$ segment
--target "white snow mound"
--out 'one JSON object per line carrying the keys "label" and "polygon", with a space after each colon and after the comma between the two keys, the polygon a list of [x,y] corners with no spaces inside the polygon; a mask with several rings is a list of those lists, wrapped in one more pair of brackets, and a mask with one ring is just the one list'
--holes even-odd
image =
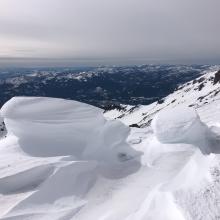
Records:
{"label": "white snow mound", "polygon": [[128,160],[138,155],[139,154],[126,143],[126,139],[129,133],[129,128],[125,126],[120,122],[116,121],[107,121],[103,116],[101,109],[75,101],[52,98],[36,97],[14,97],[5,104],[1,110],[1,114],[4,119],[5,124],[9,133],[18,137],[19,144],[23,151],[29,155],[40,157],[71,156],[78,160],[96,160],[100,162],[111,163],[120,162],[123,160]]}
{"label": "white snow mound", "polygon": [[165,144],[180,143],[190,144],[199,147],[203,154],[208,154],[215,151],[215,154],[218,147],[216,146],[220,144],[216,137],[216,135],[209,129],[207,125],[202,122],[196,111],[192,108],[182,106],[171,109],[167,109],[160,112],[156,115],[152,122],[152,127],[155,134],[157,138],[160,142]]}
{"label": "white snow mound", "polygon": [[[107,121],[104,117],[101,109],[89,105],[74,101],[53,98],[33,97],[15,97],[8,101],[1,109],[1,115],[4,120],[8,133],[6,138],[1,140],[0,147],[0,219],[14,219],[18,220],[35,219],[51,219],[55,220],[70,219],[76,215],[80,209],[90,207],[99,197],[103,199],[107,196],[102,191],[102,187],[108,187],[108,184],[115,181],[120,183],[120,178],[124,178],[138,171],[140,167],[140,153],[132,148],[126,141],[129,134],[130,129],[119,121]],[[91,216],[91,212],[83,212],[79,214]],[[94,215],[104,214],[99,212]],[[88,219],[88,217],[82,217],[82,219]],[[99,219],[95,217],[93,219]]]}
{"label": "white snow mound", "polygon": [[195,111],[194,109],[181,107],[182,108],[177,108],[165,110],[158,113],[155,117],[152,122],[152,127],[155,134],[159,141],[163,143],[176,143],[181,142],[186,139],[185,135],[187,135],[189,130],[192,130],[194,125],[200,122],[199,117]]}
{"label": "white snow mound", "polygon": [[[216,154],[206,155],[208,153],[219,153],[220,139],[220,131],[218,126],[209,127],[202,122],[196,112],[192,109],[183,107],[170,110],[162,110],[155,118],[152,123],[153,131],[149,128],[132,128],[131,133],[129,128],[119,121],[113,120],[107,121],[104,117],[101,109],[85,104],[74,101],[50,98],[34,97],[15,97],[7,102],[1,109],[1,115],[4,121],[8,132],[5,138],[0,139],[0,220],[29,220],[116,220],[158,220],[215,219],[219,216],[218,201],[219,189],[219,169],[209,169],[218,165]],[[211,181],[213,172],[218,181]],[[139,151],[144,152],[141,160]],[[203,189],[205,193],[201,193]]]}

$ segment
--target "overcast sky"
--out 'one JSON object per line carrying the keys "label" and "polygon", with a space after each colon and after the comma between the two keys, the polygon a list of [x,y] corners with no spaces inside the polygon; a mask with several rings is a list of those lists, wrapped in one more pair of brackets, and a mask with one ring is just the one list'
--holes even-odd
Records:
{"label": "overcast sky", "polygon": [[0,58],[30,58],[70,60],[82,60],[92,62],[118,60],[118,62],[128,61],[147,63],[156,61],[167,62],[174,61],[178,62],[191,61],[217,62],[220,61],[220,0],[0,0]]}

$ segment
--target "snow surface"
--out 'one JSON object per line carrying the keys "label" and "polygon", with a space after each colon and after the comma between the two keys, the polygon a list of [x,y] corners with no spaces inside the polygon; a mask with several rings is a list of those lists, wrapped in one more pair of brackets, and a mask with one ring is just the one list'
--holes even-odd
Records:
{"label": "snow surface", "polygon": [[[214,84],[214,80],[216,69],[220,69],[220,66],[216,66],[211,70],[195,80],[189,82],[179,86],[179,88],[173,93],[169,95],[159,102],[155,102],[151,104],[147,105],[137,106],[130,106],[124,107],[124,111],[115,110],[106,112],[105,115],[108,118],[113,119],[117,119],[121,121],[127,125],[137,124],[141,127],[145,127],[150,125],[151,121],[158,112],[164,109],[169,109],[174,108],[179,106],[190,107],[197,109],[199,113],[203,108],[207,108],[211,105],[214,107],[213,103],[215,103],[217,108],[214,108],[214,114],[220,116],[220,113],[218,113],[217,109],[219,105],[220,93],[220,88],[219,83]],[[205,114],[201,114],[200,116],[202,120],[207,123],[210,123],[210,121],[203,118],[208,114],[208,110]],[[211,112],[213,108],[210,108]],[[211,117],[211,122],[212,120],[212,114]]]}
{"label": "snow surface", "polygon": [[193,108],[188,108],[180,106],[173,109],[168,109],[160,112],[153,118],[152,124],[153,130],[158,140],[162,143],[180,143],[191,144],[200,148],[203,154],[216,153],[220,153],[220,141],[216,134],[220,131],[218,128],[217,132],[213,131],[217,129],[217,127],[210,128],[200,120],[199,116]]}
{"label": "snow surface", "polygon": [[[74,101],[58,99],[35,97],[14,97],[1,108],[1,115],[6,125],[7,136],[0,139],[0,220],[17,220],[127,220],[212,220],[219,219],[220,213],[220,159],[218,154],[220,145],[220,107],[219,96],[208,96],[208,103],[197,103],[198,96],[204,91],[204,95],[219,88],[219,84],[212,87],[211,81],[207,81],[215,72],[206,74],[207,83],[202,91],[195,91],[195,84],[186,85],[166,98],[163,104],[154,103],[148,106],[140,106],[135,108],[128,106],[125,112],[112,111],[105,113],[107,121],[103,115],[102,110],[92,106]],[[133,123],[139,124],[143,127],[129,129],[125,124],[129,125]],[[187,86],[192,86],[193,90],[190,94],[184,91]],[[192,102],[199,105],[193,107],[197,110],[187,107]],[[122,116],[117,120],[111,120],[116,114]],[[152,128],[150,125],[153,118]],[[176,103],[171,101],[177,99]]]}
{"label": "snow surface", "polygon": [[[153,130],[158,140],[163,143],[175,143],[189,141],[189,137],[193,137],[192,132],[198,130],[193,128],[194,125],[200,123],[200,120],[194,109],[190,108],[184,108],[180,107],[178,108],[165,110],[158,113],[154,118],[152,122],[152,124]],[[198,125],[200,131],[202,126]]]}

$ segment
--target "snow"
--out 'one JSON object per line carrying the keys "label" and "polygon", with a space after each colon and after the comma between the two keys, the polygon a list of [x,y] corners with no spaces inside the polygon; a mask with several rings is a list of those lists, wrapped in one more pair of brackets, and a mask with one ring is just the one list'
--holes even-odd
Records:
{"label": "snow", "polygon": [[100,162],[109,163],[120,162],[120,155],[124,153],[124,159],[128,159],[137,156],[136,152],[129,147],[125,141],[129,133],[129,129],[121,123],[117,121],[107,121],[103,116],[101,109],[74,101],[50,98],[32,97],[16,97],[7,102],[1,109],[1,114],[4,119],[9,134],[12,134],[18,138],[19,145],[22,150],[30,156],[40,157],[71,156],[78,160],[96,160]]}
{"label": "snow", "polygon": [[[174,108],[180,106],[187,107],[191,107],[195,108],[199,113],[204,108],[209,108],[210,105],[214,107],[215,102],[216,108],[219,104],[220,94],[220,90],[219,83],[214,84],[214,80],[216,69],[220,68],[219,66],[215,66],[211,71],[205,73],[195,80],[191,81],[180,86],[176,91],[164,98],[161,103],[155,102],[149,105],[143,106],[130,106],[123,111],[119,111],[115,110],[111,111],[105,113],[106,117],[111,118],[116,118],[121,121],[126,125],[137,124],[142,127],[149,126],[152,119],[154,118],[155,114],[163,109],[169,109]],[[202,121],[209,123],[209,120],[205,120],[203,114],[200,115]],[[216,115],[218,111],[214,109],[214,114]],[[205,85],[200,89],[198,88],[202,85]],[[207,110],[205,114],[209,114]],[[210,115],[212,122],[212,115]],[[133,108],[132,113],[130,110]],[[210,108],[211,110],[214,108]]]}
{"label": "snow", "polygon": [[[2,210],[3,215],[1,219],[9,218],[22,219],[46,218],[59,219],[70,214],[72,214],[89,202],[82,198],[91,190],[98,179],[103,178],[110,181],[119,179],[127,176],[137,171],[140,167],[140,152],[130,147],[126,140],[130,129],[118,121],[108,121],[103,117],[102,110],[89,105],[73,101],[59,99],[38,97],[15,97],[7,102],[1,109],[1,116],[3,117],[8,133],[6,138],[1,140],[0,151],[1,155],[0,170],[0,201],[2,200],[10,203],[5,205],[9,211]],[[13,194],[18,198],[14,201],[6,199]]]}
{"label": "snow", "polygon": [[[190,108],[186,108],[180,107],[178,108],[173,109],[169,109],[162,111],[160,111],[154,118],[152,122],[153,131],[160,142],[165,143],[169,143],[188,142],[189,140],[189,136],[193,136],[194,126],[194,125],[199,123],[200,122],[199,118],[194,109]],[[197,133],[197,129],[195,129],[196,131]]]}
{"label": "snow", "polygon": [[[158,140],[162,143],[180,143],[191,144],[200,148],[203,154],[216,153],[220,153],[220,140],[218,136],[219,129],[216,127],[208,128],[208,126],[201,121],[196,111],[192,108],[187,107],[177,107],[173,109],[169,109],[160,111],[154,118],[152,124],[153,130]],[[216,128],[218,130],[215,132]]]}
{"label": "snow", "polygon": [[[196,80],[196,83],[192,81],[183,85],[176,91],[165,98],[163,103],[153,103],[147,106],[140,106],[132,111],[126,109],[123,111],[108,112],[104,114],[112,118],[116,118],[127,125],[135,123],[143,128],[132,128],[128,141],[134,148],[144,152],[141,160],[142,168],[147,167],[153,172],[147,179],[149,187],[149,180],[151,180],[156,176],[157,181],[154,178],[154,185],[161,184],[155,194],[153,190],[146,197],[146,203],[142,199],[142,204],[135,213],[141,213],[137,215],[133,213],[130,219],[172,219],[172,213],[176,213],[175,219],[200,219],[204,220],[211,219],[218,219],[220,215],[219,197],[220,193],[220,160],[219,156],[220,138],[220,103],[219,84],[212,85],[216,69],[203,75]],[[160,196],[159,202],[152,201],[150,197],[157,198],[156,193]],[[205,84],[201,91],[197,89],[201,82]],[[166,198],[162,204],[162,193],[165,192]],[[171,215],[164,217],[166,209]],[[172,204],[173,210],[171,207],[167,208],[165,204]],[[156,212],[152,213],[156,206]],[[159,216],[162,212],[163,217]],[[149,126],[152,124],[153,129]],[[150,206],[150,210],[146,208]],[[153,118],[153,123],[150,122]]]}
{"label": "snow", "polygon": [[[217,219],[220,215],[219,199],[220,191],[220,160],[219,156],[220,138],[220,114],[218,110],[220,106],[219,96],[207,96],[208,103],[196,101],[202,92],[205,96],[219,88],[218,84],[213,87],[209,78],[214,74],[209,72],[206,76],[207,82],[202,91],[193,90],[198,86],[192,83],[168,96],[162,104],[154,103],[150,105],[135,108],[128,106],[121,111],[115,110],[105,113],[105,118],[101,109],[85,104],[74,101],[50,98],[34,97],[16,97],[7,102],[1,109],[1,116],[5,123],[7,130],[7,137],[2,136],[0,143],[0,219],[27,220],[89,220],[201,220]],[[127,125],[137,123],[143,127],[130,129]],[[187,106],[193,102],[197,104],[192,109]],[[120,116],[118,120],[109,119]],[[187,89],[191,88],[190,92],[183,92]]]}

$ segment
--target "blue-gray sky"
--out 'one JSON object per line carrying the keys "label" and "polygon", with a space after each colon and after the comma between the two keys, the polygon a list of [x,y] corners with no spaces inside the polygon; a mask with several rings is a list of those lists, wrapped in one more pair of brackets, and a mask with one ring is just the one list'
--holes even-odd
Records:
{"label": "blue-gray sky", "polygon": [[0,59],[17,58],[61,60],[70,60],[90,62],[108,62],[115,60],[119,62],[129,61],[145,63],[152,62],[191,62],[202,61],[207,62],[218,62],[220,55],[220,20],[219,16],[220,0],[0,0]]}

